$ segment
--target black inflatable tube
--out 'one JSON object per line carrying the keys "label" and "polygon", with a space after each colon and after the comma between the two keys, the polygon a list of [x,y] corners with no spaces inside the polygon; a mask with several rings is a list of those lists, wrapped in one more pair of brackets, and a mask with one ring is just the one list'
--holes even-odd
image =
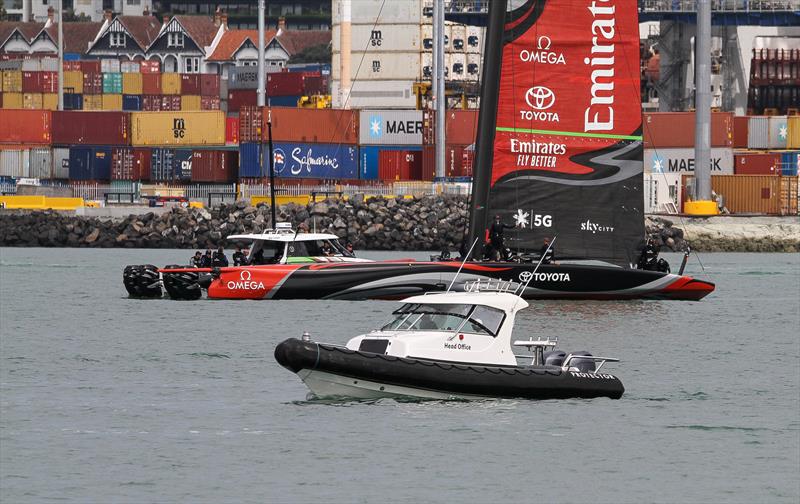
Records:
{"label": "black inflatable tube", "polygon": [[509,367],[454,364],[417,359],[401,358],[379,354],[349,350],[345,347],[330,345],[290,338],[279,344],[273,352],[278,363],[295,373],[305,369],[323,371],[342,376],[399,386],[439,391],[456,395],[468,395],[488,397],[543,399],[587,398],[604,397],[618,399],[624,394],[624,388],[620,380],[612,375],[604,373],[583,373],[565,372],[560,367],[544,366],[525,366]]}

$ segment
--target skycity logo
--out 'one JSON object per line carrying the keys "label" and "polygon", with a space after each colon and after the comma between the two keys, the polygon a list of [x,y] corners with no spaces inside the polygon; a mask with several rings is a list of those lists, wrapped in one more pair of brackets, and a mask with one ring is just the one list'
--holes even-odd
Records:
{"label": "skycity logo", "polygon": [[226,285],[228,289],[233,290],[250,290],[265,289],[264,284],[260,281],[252,281],[252,275],[250,271],[246,270],[241,270],[240,277],[239,281],[228,281]]}
{"label": "skycity logo", "polygon": [[519,58],[521,61],[545,64],[554,64],[567,65],[563,53],[550,52],[551,40],[548,36],[540,36],[537,42],[537,46],[536,50],[532,50],[524,49],[520,51]]}
{"label": "skycity logo", "polygon": [[614,227],[610,226],[605,226],[595,223],[591,222],[588,218],[585,222],[581,222],[580,229],[582,231],[591,232],[592,234],[601,233],[614,233]]}
{"label": "skycity logo", "polygon": [[521,119],[529,121],[531,120],[555,122],[559,122],[559,116],[557,112],[552,112],[548,111],[556,102],[556,97],[554,92],[549,88],[542,86],[535,86],[528,89],[525,94],[525,100],[527,104],[532,110],[520,110]]}
{"label": "skycity logo", "polygon": [[[612,41],[615,37],[615,6],[608,4],[611,0],[593,0],[588,8],[594,19],[591,25],[592,42],[591,51],[591,56],[584,59],[584,64],[591,66],[591,95],[589,107],[585,108],[584,119],[584,131],[609,131],[614,129],[614,110],[612,106],[614,101],[615,55],[615,45]],[[605,4],[598,7],[598,2]]]}

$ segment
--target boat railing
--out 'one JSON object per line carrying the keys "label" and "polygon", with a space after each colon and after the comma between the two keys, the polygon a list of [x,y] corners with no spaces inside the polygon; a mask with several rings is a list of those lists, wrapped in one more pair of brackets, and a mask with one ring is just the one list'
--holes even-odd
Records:
{"label": "boat railing", "polygon": [[472,293],[483,292],[496,292],[516,294],[519,295],[524,288],[524,285],[510,280],[506,280],[489,278],[482,278],[464,283],[464,291]]}
{"label": "boat railing", "polygon": [[614,358],[595,356],[576,354],[578,355],[569,354],[564,360],[562,366],[568,370],[573,360],[590,360],[595,362],[599,362],[595,369],[592,373],[598,373],[602,367],[606,362],[619,362],[621,359]]}

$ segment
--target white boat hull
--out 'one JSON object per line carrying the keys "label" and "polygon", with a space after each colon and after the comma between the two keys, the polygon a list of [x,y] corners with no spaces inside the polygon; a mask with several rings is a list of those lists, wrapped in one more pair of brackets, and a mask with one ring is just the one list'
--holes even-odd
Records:
{"label": "white boat hull", "polygon": [[342,376],[322,371],[304,369],[296,373],[317,398],[339,398],[344,397],[358,399],[371,399],[405,397],[439,400],[470,399],[479,399],[483,397],[470,395],[459,395],[431,390],[392,385],[361,379]]}

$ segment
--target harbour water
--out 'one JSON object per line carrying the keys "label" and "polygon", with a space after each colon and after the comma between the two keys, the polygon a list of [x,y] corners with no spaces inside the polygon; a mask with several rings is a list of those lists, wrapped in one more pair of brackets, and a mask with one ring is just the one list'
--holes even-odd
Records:
{"label": "harbour water", "polygon": [[[701,259],[717,291],[701,302],[638,301],[624,302],[535,302],[518,317],[516,336],[559,336],[562,348],[622,358],[622,363],[607,368],[621,377],[627,391],[621,400],[430,402],[382,401],[333,403],[306,400],[307,390],[297,377],[275,363],[272,353],[277,342],[308,330],[315,339],[338,343],[387,321],[395,302],[288,301],[272,302],[128,300],[120,278],[124,264],[166,264],[188,260],[189,250],[0,249],[0,502],[51,502],[479,502],[483,501],[606,502],[798,502],[800,488],[800,254],[704,254]],[[704,277],[695,259],[688,272]],[[667,257],[676,266],[678,255]]]}

